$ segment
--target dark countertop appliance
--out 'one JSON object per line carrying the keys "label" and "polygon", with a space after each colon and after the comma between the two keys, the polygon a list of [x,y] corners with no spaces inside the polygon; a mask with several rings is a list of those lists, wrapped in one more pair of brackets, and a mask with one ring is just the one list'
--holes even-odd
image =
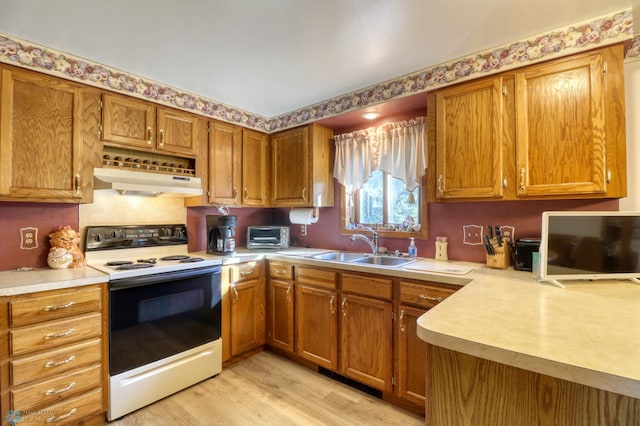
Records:
{"label": "dark countertop appliance", "polygon": [[515,248],[515,264],[514,269],[519,270],[528,271],[532,271],[532,252],[539,252],[540,242],[541,240],[538,238],[524,238],[516,240]]}
{"label": "dark countertop appliance", "polygon": [[233,215],[206,215],[207,227],[207,253],[217,255],[234,255],[236,246],[235,239],[235,230],[237,223],[237,217]]}

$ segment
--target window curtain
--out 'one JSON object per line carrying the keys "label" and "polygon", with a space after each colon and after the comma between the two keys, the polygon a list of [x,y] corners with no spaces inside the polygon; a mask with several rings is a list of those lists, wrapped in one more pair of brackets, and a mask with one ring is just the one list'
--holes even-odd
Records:
{"label": "window curtain", "polygon": [[334,169],[334,176],[345,188],[346,193],[351,194],[360,189],[375,170],[379,169],[403,181],[407,190],[411,192],[420,185],[422,177],[426,173],[427,159],[425,137],[425,117],[418,117],[412,120],[388,124],[378,128],[372,127],[367,129],[334,136],[336,151]]}

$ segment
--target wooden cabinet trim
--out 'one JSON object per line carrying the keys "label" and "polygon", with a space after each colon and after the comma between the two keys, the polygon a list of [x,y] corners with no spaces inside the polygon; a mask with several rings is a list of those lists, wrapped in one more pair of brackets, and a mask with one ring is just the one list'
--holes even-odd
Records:
{"label": "wooden cabinet trim", "polygon": [[393,283],[392,279],[377,277],[357,275],[342,273],[342,288],[343,292],[360,294],[383,299],[391,300],[393,295]]}

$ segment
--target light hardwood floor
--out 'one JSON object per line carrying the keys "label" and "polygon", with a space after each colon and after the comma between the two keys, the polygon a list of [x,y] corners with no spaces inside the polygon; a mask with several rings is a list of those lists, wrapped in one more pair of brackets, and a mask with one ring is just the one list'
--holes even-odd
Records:
{"label": "light hardwood floor", "polygon": [[226,369],[214,378],[207,380],[110,423],[111,426],[154,425],[154,426],[177,425],[371,425],[424,425],[424,418],[405,411],[386,402],[326,377],[270,352],[263,351]]}

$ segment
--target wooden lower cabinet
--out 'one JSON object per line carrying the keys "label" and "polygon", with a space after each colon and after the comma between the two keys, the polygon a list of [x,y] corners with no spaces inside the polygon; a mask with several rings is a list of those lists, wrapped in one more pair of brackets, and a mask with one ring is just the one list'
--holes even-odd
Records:
{"label": "wooden lower cabinet", "polygon": [[303,358],[325,368],[337,371],[338,367],[338,314],[337,310],[338,296],[336,288],[336,272],[314,268],[298,267],[296,273],[296,353]]}
{"label": "wooden lower cabinet", "polygon": [[229,287],[231,327],[231,357],[262,346],[265,342],[265,284],[264,267],[262,262],[248,262],[248,263],[230,267],[231,277],[231,282]]}
{"label": "wooden lower cabinet", "polygon": [[342,273],[341,324],[341,373],[348,377],[379,390],[389,392],[393,391],[392,381],[393,377],[393,306],[392,302],[393,290],[393,283],[392,278]]}
{"label": "wooden lower cabinet", "polygon": [[0,298],[0,407],[3,414],[1,420],[3,425],[11,424],[16,420],[26,424],[43,424],[47,423],[76,424],[86,422],[104,422],[106,406],[107,360],[106,324],[107,306],[107,293],[106,284],[79,287],[19,295]]}
{"label": "wooden lower cabinet", "polygon": [[342,319],[341,326],[341,371],[345,376],[376,389],[389,392],[393,391],[392,382],[393,369],[392,348],[392,319],[393,307],[391,301],[384,301],[366,297],[345,294],[342,299],[341,306]]}
{"label": "wooden lower cabinet", "polygon": [[230,361],[233,357],[257,348],[265,344],[265,278],[263,262],[247,262],[235,265],[223,266],[221,281],[222,297],[222,359],[223,363]]}
{"label": "wooden lower cabinet", "polygon": [[420,406],[424,407],[425,403],[425,391],[426,343],[417,337],[417,319],[426,312],[426,309],[420,309],[404,305],[400,305],[400,311],[398,329],[398,360],[397,393],[398,396]]}
{"label": "wooden lower cabinet", "polygon": [[288,264],[269,262],[269,280],[267,286],[267,344],[272,347],[283,350],[289,353],[293,353],[295,349],[294,342],[294,295],[293,266]]}

